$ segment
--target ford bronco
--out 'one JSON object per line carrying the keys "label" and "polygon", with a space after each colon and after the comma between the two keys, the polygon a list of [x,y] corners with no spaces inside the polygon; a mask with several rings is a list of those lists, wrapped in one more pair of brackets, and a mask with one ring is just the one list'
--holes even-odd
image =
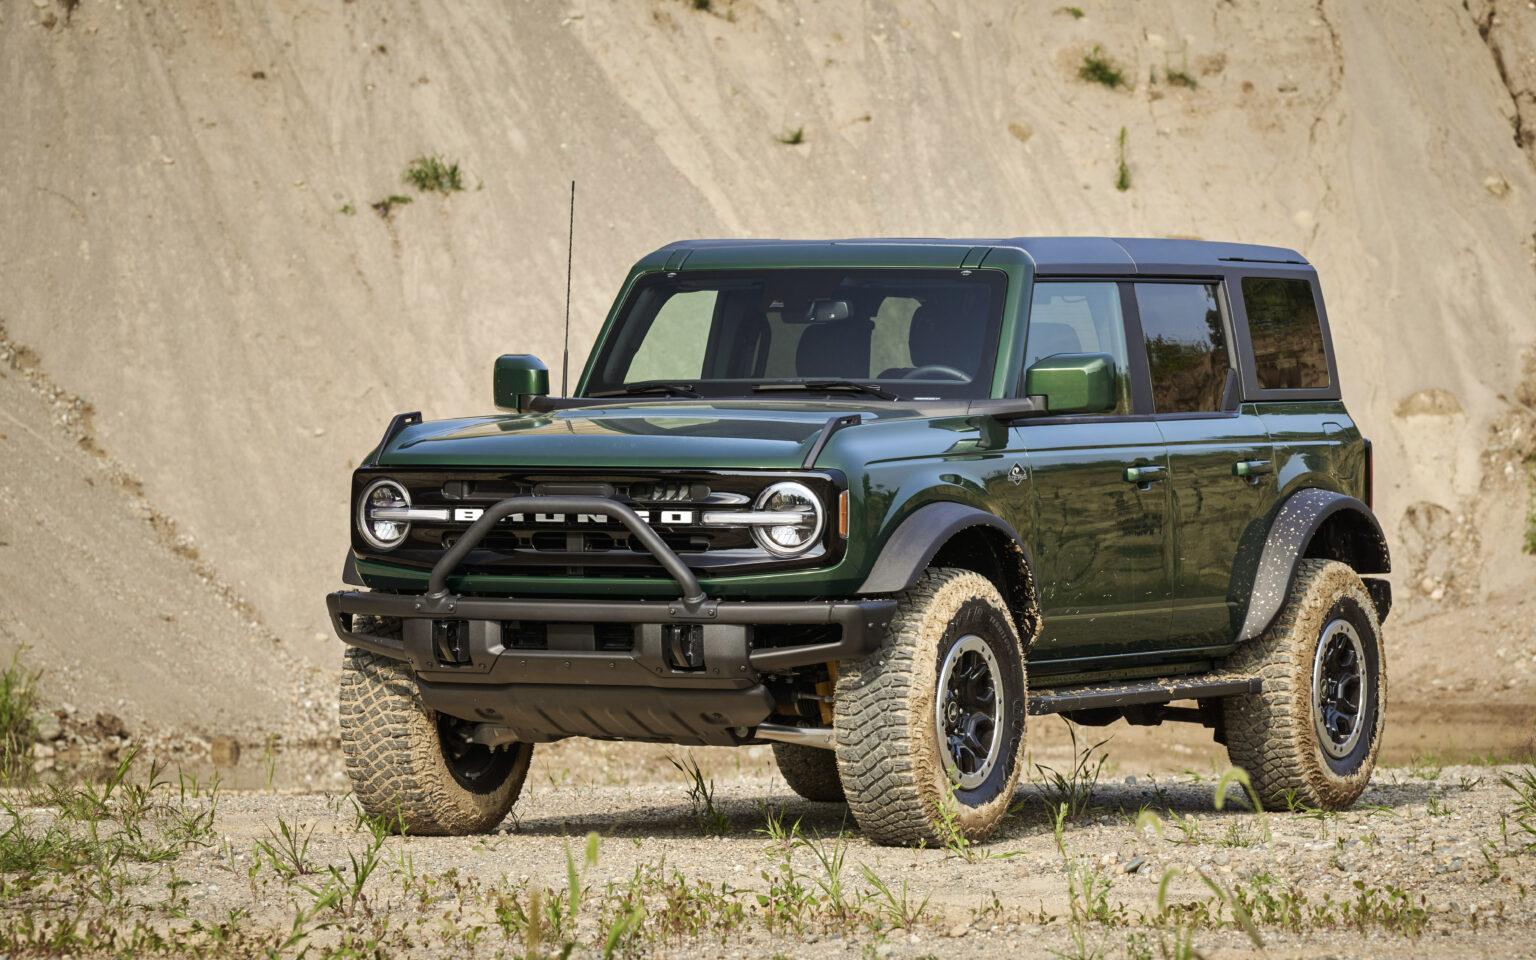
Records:
{"label": "ford bronco", "polygon": [[1371,508],[1372,450],[1345,410],[1316,271],[1290,249],[1186,240],[1021,237],[1013,240],[687,241],[643,257],[629,273],[573,391],[552,396],[546,366],[529,355],[502,355],[494,365],[495,415],[429,422],[401,413],[352,478],[352,545],[329,614],[346,648],[340,703],[345,764],[361,807],[415,834],[461,834],[494,829],[518,798],[535,744],[572,736],[699,745],[771,744],[787,784],[809,800],[843,802],[875,843],[929,842],[956,825],[971,840],[988,836],[1009,807],[1024,769],[1028,718],[1057,713],[1081,724],[1195,722],[1211,728],[1265,803],[1343,809],[1361,795],[1375,763],[1384,720],[1388,547]]}

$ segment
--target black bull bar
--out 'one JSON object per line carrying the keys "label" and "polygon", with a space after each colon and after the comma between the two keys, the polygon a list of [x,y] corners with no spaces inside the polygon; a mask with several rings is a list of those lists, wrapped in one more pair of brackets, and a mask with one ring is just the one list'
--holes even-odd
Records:
{"label": "black bull bar", "polygon": [[[775,703],[761,675],[868,654],[879,646],[896,611],[895,600],[724,601],[708,597],[692,570],[631,507],[604,497],[538,497],[505,498],[487,509],[434,565],[424,595],[340,590],[326,598],[333,629],[346,644],[411,664],[424,702],[433,709],[486,726],[484,739],[536,741],[572,736],[615,737],[683,743],[734,743],[773,712]],[[448,591],[448,577],[503,517],[522,512],[600,513],[620,521],[677,583],[681,595],[675,600],[603,600],[460,596]],[[836,640],[795,645],[759,645],[754,628],[765,624],[839,627]],[[507,624],[527,622],[547,624],[547,645],[536,649],[507,645]],[[593,624],[632,624],[634,641],[629,650],[601,648]],[[373,633],[357,629],[353,616],[400,618],[402,630]],[[605,687],[597,697],[575,694],[579,684]],[[444,634],[453,633],[452,656],[445,656]]]}

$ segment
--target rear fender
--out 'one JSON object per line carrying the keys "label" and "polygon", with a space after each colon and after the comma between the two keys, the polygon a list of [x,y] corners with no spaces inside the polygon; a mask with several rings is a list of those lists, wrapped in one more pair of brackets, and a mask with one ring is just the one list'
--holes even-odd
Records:
{"label": "rear fender", "polygon": [[[1380,526],[1370,508],[1356,498],[1323,489],[1307,488],[1290,495],[1276,512],[1262,543],[1255,566],[1251,550],[1239,550],[1238,568],[1233,575],[1234,592],[1241,592],[1247,584],[1248,605],[1237,639],[1240,643],[1261,635],[1279,614],[1291,590],[1300,561],[1309,557],[1335,559],[1348,564],[1362,575],[1390,573],[1390,552]],[[1387,582],[1366,577],[1366,584],[1376,604],[1379,618],[1384,620],[1390,607],[1390,591]]]}

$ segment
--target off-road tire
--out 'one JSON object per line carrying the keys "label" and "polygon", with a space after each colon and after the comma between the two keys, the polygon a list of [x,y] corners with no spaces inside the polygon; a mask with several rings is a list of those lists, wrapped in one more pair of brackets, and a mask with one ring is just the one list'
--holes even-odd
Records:
{"label": "off-road tire", "polygon": [[[871,655],[841,662],[835,697],[836,760],[850,809],[868,840],[886,845],[949,844],[961,836],[972,842],[989,837],[1008,810],[1023,768],[1026,697],[1023,651],[1009,610],[994,584],[976,572],[933,567],[912,588],[898,595],[899,605],[885,644]],[[971,789],[957,789],[943,760],[935,705],[939,678],[946,657],[971,635],[983,639],[995,658],[1003,701],[997,721],[1002,734],[985,781]]]}
{"label": "off-road tire", "polygon": [[[439,716],[422,704],[414,677],[405,663],[350,646],[345,653],[339,700],[342,745],[346,770],[357,802],[366,814],[386,820],[395,831],[412,835],[467,835],[491,831],[504,819],[520,793],[531,760],[532,744],[513,744],[499,749],[511,753],[494,764],[483,782],[469,782],[451,770],[440,734]],[[379,634],[379,626],[366,631]]]}
{"label": "off-road tire", "polygon": [[776,742],[773,746],[774,756],[780,773],[793,791],[807,800],[822,802],[843,802],[845,798],[834,751],[802,745]]}
{"label": "off-road tire", "polygon": [[[1261,692],[1225,700],[1223,709],[1227,747],[1232,764],[1246,771],[1257,794],[1267,809],[1284,809],[1293,803],[1324,810],[1343,810],[1355,802],[1367,786],[1378,756],[1386,702],[1386,661],[1376,609],[1359,575],[1344,563],[1309,558],[1301,562],[1285,605],[1264,635],[1243,646],[1227,661],[1231,671],[1262,677]],[[1347,756],[1338,759],[1325,753],[1314,718],[1313,679],[1319,644],[1330,624],[1341,619],[1354,629],[1364,649],[1363,668],[1360,673],[1359,738]]]}

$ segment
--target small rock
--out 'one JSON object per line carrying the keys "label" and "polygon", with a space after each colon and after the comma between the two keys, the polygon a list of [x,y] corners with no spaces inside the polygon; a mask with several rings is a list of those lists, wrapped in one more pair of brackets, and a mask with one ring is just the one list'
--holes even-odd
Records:
{"label": "small rock", "polygon": [[99,736],[103,738],[120,737],[126,737],[128,732],[124,723],[117,715],[103,712],[96,715],[95,722]]}
{"label": "small rock", "polygon": [[50,713],[45,715],[39,719],[36,725],[36,734],[41,741],[50,742],[58,739],[62,734],[62,728],[59,718]]}
{"label": "small rock", "polygon": [[1139,871],[1146,863],[1146,855],[1137,855],[1125,863],[1122,869],[1126,874],[1133,874]]}
{"label": "small rock", "polygon": [[1484,179],[1483,184],[1484,188],[1492,195],[1496,197],[1504,197],[1510,192],[1511,187],[1507,180],[1501,175],[1493,174]]}
{"label": "small rock", "polygon": [[948,931],[948,936],[952,938],[961,938],[966,936],[970,930],[969,926],[964,924],[957,924]]}
{"label": "small rock", "polygon": [[231,767],[238,764],[241,754],[241,745],[235,738],[226,736],[216,736],[210,743],[210,757],[215,766],[224,767]]}

